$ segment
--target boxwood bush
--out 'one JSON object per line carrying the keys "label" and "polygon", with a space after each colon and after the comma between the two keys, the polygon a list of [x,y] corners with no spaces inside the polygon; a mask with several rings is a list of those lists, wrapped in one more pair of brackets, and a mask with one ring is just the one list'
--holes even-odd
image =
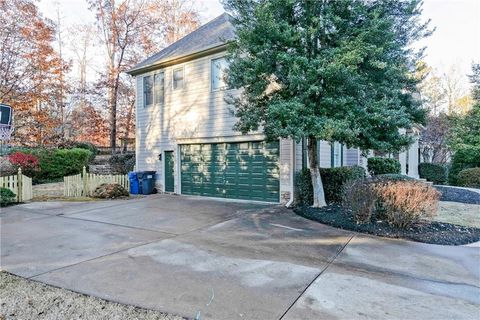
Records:
{"label": "boxwood bush", "polygon": [[[324,188],[326,202],[329,204],[334,203],[338,203],[342,202],[343,188],[347,182],[361,178],[364,178],[366,174],[364,168],[357,166],[353,166],[351,167],[324,168],[320,168],[320,172]],[[295,195],[297,204],[304,205],[313,205],[313,187],[311,181],[310,169],[306,168],[297,173],[296,180],[296,188]]]}
{"label": "boxwood bush", "polygon": [[458,185],[458,175],[462,170],[470,168],[480,167],[480,146],[465,146],[458,149],[453,156],[449,172],[448,182],[453,185]]}
{"label": "boxwood bush", "polygon": [[368,158],[367,163],[368,172],[372,175],[389,174],[401,174],[401,167],[400,162],[396,159],[390,158],[376,157]]}
{"label": "boxwood bush", "polygon": [[16,202],[16,194],[10,190],[11,189],[1,187],[0,190],[0,207],[4,207],[12,204]]}
{"label": "boxwood bush", "polygon": [[68,141],[64,142],[57,147],[60,149],[72,149],[76,148],[88,150],[92,153],[91,154],[88,162],[92,162],[95,158],[96,156],[99,152],[98,148],[93,144],[89,142]]}
{"label": "boxwood bush", "polygon": [[475,167],[477,168],[470,168],[460,171],[457,177],[458,184],[459,186],[475,188],[480,188],[480,167]]}
{"label": "boxwood bush", "polygon": [[419,170],[419,174],[420,178],[422,178],[432,182],[435,184],[446,184],[448,177],[448,168],[445,164],[433,163],[420,163],[418,168]]}

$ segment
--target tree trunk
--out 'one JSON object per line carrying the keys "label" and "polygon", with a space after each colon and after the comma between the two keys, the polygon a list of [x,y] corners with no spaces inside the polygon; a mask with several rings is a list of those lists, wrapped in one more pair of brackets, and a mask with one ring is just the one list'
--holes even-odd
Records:
{"label": "tree trunk", "polygon": [[308,157],[311,176],[313,189],[313,203],[312,207],[322,207],[326,205],[324,190],[317,157],[318,152],[317,147],[317,139],[313,137],[308,137]]}
{"label": "tree trunk", "polygon": [[110,90],[109,104],[110,118],[110,141],[111,153],[115,155],[116,149],[116,125],[117,107],[116,103],[117,93],[115,86],[113,86]]}

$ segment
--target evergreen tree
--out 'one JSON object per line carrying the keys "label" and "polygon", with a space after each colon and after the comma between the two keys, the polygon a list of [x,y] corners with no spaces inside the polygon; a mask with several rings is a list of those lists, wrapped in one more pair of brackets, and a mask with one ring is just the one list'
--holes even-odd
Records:
{"label": "evergreen tree", "polygon": [[227,100],[233,104],[238,121],[235,128],[244,133],[262,128],[268,139],[291,138],[298,140],[305,136],[308,140],[309,163],[314,191],[314,206],[324,206],[325,202],[317,157],[317,144],[318,140],[338,141],[350,147],[358,147],[363,150],[374,149],[389,152],[399,151],[410,143],[412,139],[398,131],[424,121],[425,113],[420,106],[420,102],[413,98],[418,79],[413,76],[416,63],[421,58],[421,50],[417,52],[411,49],[412,42],[428,35],[427,24],[419,22],[421,0],[224,0],[225,7],[232,13],[238,39],[230,48],[229,85],[234,88],[242,88],[240,97],[231,97]]}
{"label": "evergreen tree", "polygon": [[469,77],[472,84],[473,84],[472,91],[472,95],[474,103],[471,109],[464,115],[457,116],[452,119],[452,132],[450,140],[450,146],[454,151],[466,146],[471,146],[480,147],[480,64],[472,64],[472,73]]}

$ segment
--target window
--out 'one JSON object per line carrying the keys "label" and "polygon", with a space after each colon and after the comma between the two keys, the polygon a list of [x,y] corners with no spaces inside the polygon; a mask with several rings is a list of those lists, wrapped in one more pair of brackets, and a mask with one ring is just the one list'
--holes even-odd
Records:
{"label": "window", "polygon": [[226,88],[226,84],[225,80],[226,72],[228,68],[228,63],[226,59],[227,58],[221,57],[223,58],[213,59],[211,63],[211,84],[212,90],[217,90]]}
{"label": "window", "polygon": [[164,91],[165,85],[164,87],[165,81],[164,72],[161,72],[154,75],[155,93],[155,103],[158,104],[163,104],[164,102]]}
{"label": "window", "polygon": [[145,76],[143,79],[143,86],[144,108],[153,104],[153,77],[151,76]]}
{"label": "window", "polygon": [[180,69],[174,69],[173,72],[173,90],[183,88],[184,82],[184,72],[183,68],[178,68]]}

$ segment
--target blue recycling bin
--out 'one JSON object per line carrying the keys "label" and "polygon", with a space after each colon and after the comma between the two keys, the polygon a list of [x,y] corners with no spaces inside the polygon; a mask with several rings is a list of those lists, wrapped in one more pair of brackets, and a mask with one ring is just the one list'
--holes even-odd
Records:
{"label": "blue recycling bin", "polygon": [[139,181],[140,181],[141,189],[141,193],[145,194],[143,195],[148,195],[153,193],[153,191],[155,184],[155,177],[156,171],[143,171],[137,173]]}
{"label": "blue recycling bin", "polygon": [[137,172],[130,172],[129,171],[128,176],[130,183],[130,194],[141,194],[142,192]]}

